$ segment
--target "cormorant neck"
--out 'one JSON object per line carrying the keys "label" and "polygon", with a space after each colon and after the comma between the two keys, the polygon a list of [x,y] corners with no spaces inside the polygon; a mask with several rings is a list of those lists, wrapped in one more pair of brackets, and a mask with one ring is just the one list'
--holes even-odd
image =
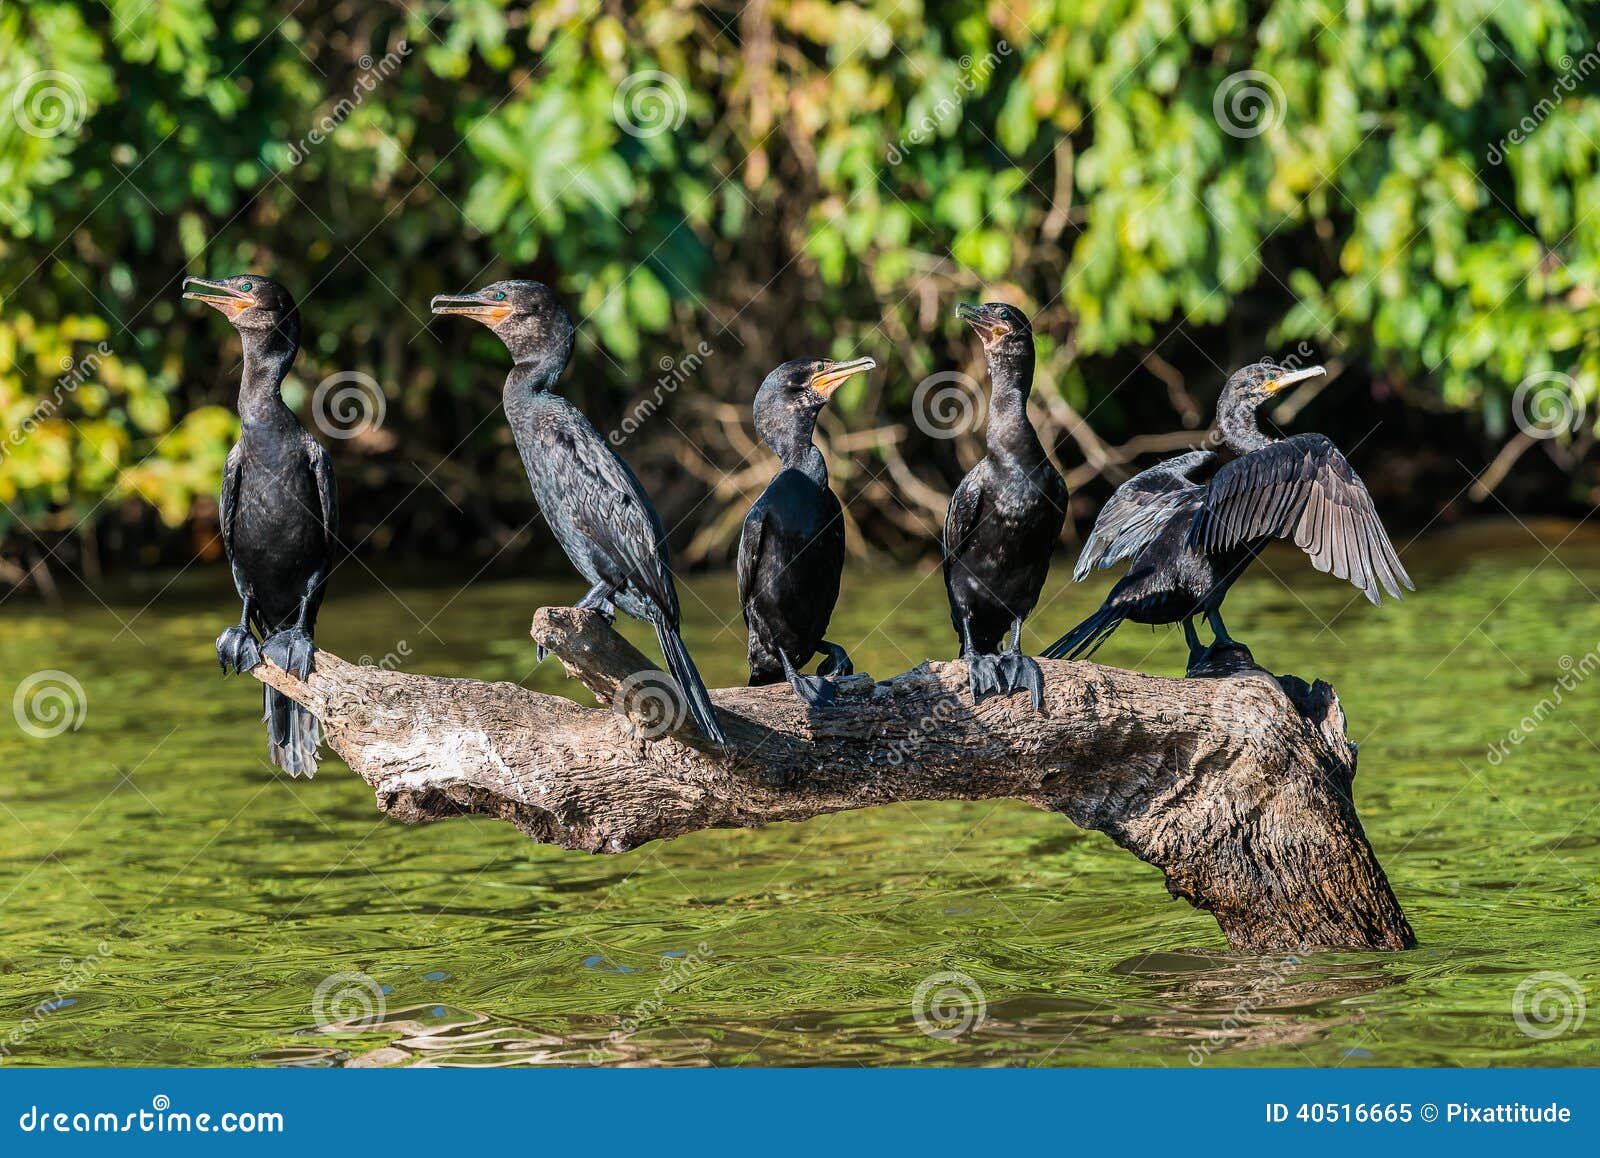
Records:
{"label": "cormorant neck", "polygon": [[547,350],[518,358],[507,378],[505,388],[506,394],[539,392],[553,390],[563,371],[570,356],[570,346],[561,349]]}
{"label": "cormorant neck", "polygon": [[275,326],[266,330],[244,329],[240,331],[243,350],[243,372],[239,396],[238,410],[243,425],[281,425],[284,419],[294,420],[292,413],[282,401],[280,389],[298,352],[298,334],[292,327]]}
{"label": "cormorant neck", "polygon": [[1031,340],[1024,348],[991,352],[988,362],[991,383],[986,443],[990,453],[1026,461],[1044,458],[1043,447],[1027,414],[1027,401],[1032,389],[1035,365]]}
{"label": "cormorant neck", "polygon": [[1224,443],[1236,454],[1243,455],[1262,449],[1277,441],[1260,430],[1254,407],[1241,401],[1226,398],[1218,407],[1217,418],[1217,431]]}
{"label": "cormorant neck", "polygon": [[791,421],[780,424],[774,429],[762,432],[763,440],[778,456],[783,467],[800,471],[820,485],[826,485],[828,476],[825,461],[813,441],[816,414],[794,413]]}

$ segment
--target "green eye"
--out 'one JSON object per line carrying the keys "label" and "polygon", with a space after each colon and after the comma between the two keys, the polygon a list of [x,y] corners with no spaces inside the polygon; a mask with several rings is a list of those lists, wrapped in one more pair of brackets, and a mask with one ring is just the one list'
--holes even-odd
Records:
{"label": "green eye", "polygon": [[251,291],[253,287],[251,281],[244,281],[241,285],[241,289],[247,292]]}
{"label": "green eye", "polygon": [[503,291],[499,292],[495,295],[495,300],[499,301],[503,301],[506,299],[506,295]]}

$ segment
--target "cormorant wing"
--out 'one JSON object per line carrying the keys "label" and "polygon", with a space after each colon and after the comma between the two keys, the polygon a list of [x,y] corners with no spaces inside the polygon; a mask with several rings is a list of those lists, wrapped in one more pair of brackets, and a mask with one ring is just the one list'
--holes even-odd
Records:
{"label": "cormorant wing", "polygon": [[736,565],[737,587],[741,607],[745,607],[756,577],[766,531],[766,492],[764,491],[748,512],[742,526]]}
{"label": "cormorant wing", "polygon": [[1266,537],[1292,538],[1310,557],[1315,568],[1353,582],[1374,604],[1381,602],[1380,587],[1399,600],[1401,587],[1415,589],[1382,525],[1365,485],[1338,449],[1322,434],[1303,434],[1276,442],[1223,466],[1209,484],[1204,507],[1196,514],[1188,540],[1209,554]]}
{"label": "cormorant wing", "polygon": [[1188,477],[1197,469],[1214,462],[1217,456],[1209,451],[1197,450],[1163,461],[1133,476],[1119,487],[1101,510],[1073,570],[1074,581],[1083,581],[1094,568],[1106,568],[1140,553],[1174,517],[1192,516],[1204,502],[1205,488]]}
{"label": "cormorant wing", "polygon": [[339,521],[336,484],[331,455],[329,451],[308,434],[306,438],[310,445],[310,461],[317,489],[326,545],[328,552],[327,562],[331,565],[333,552],[338,535]]}
{"label": "cormorant wing", "polygon": [[947,572],[952,555],[957,554],[981,521],[983,490],[977,467],[965,476],[952,495],[947,510],[942,542],[945,565]]}
{"label": "cormorant wing", "polygon": [[671,571],[665,531],[654,505],[629,465],[585,425],[585,436],[558,428],[552,436],[566,442],[568,454],[557,459],[574,462],[579,467],[566,479],[567,507],[573,521],[593,545],[634,588],[637,594],[658,605],[674,628],[680,621],[680,610]]}
{"label": "cormorant wing", "polygon": [[219,513],[221,536],[226,553],[231,561],[233,554],[232,539],[239,487],[242,474],[242,441],[233,446],[226,457],[219,506]]}

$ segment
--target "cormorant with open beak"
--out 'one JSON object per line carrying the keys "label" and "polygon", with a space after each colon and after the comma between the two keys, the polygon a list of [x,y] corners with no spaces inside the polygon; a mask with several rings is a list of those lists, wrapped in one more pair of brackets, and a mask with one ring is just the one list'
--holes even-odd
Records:
{"label": "cormorant with open beak", "polygon": [[[960,305],[956,311],[981,337],[991,378],[986,454],[958,485],[949,504],[943,535],[944,574],[953,623],[968,670],[974,704],[993,692],[1004,695],[1027,689],[1035,711],[1042,707],[1043,681],[1037,662],[1021,652],[1021,624],[1035,606],[1066,518],[1067,485],[1049,460],[1025,410],[1034,377],[1035,357],[1031,325],[1019,310],[1004,303],[991,303],[980,306]],[[998,650],[1009,629],[1010,643],[1005,653]]]}
{"label": "cormorant with open beak", "polygon": [[[1112,589],[1099,610],[1052,645],[1045,656],[1075,658],[1092,653],[1122,622],[1183,625],[1192,672],[1205,663],[1218,647],[1248,651],[1229,637],[1219,607],[1233,583],[1273,538],[1290,538],[1311,557],[1314,568],[1351,581],[1376,605],[1381,601],[1380,588],[1399,600],[1401,587],[1414,589],[1358,475],[1328,438],[1315,433],[1274,440],[1258,428],[1256,410],[1289,385],[1325,374],[1322,366],[1293,370],[1265,361],[1242,368],[1228,378],[1217,405],[1216,434],[1236,457],[1217,470],[1218,456],[1209,450],[1195,450],[1153,466],[1125,482],[1102,509],[1074,570],[1074,580],[1083,580],[1092,571],[1131,558],[1127,574]],[[1202,648],[1192,620],[1204,614],[1215,636],[1211,647]]]}
{"label": "cormorant with open beak", "polygon": [[[752,506],[743,524],[737,560],[738,592],[748,631],[749,686],[769,685],[786,678],[798,696],[812,707],[832,704],[836,689],[828,677],[850,675],[853,667],[843,647],[823,639],[838,597],[845,552],[845,536],[841,506],[829,486],[827,467],[812,438],[818,414],[845,380],[876,365],[869,356],[841,362],[818,359],[793,360],[780,365],[766,376],[754,401],[754,421],[759,438],[779,457],[780,470]],[[826,656],[814,678],[797,673],[818,650]]]}
{"label": "cormorant with open beak", "polygon": [[[224,672],[247,672],[260,663],[263,653],[280,667],[304,680],[313,670],[313,635],[337,536],[336,484],[330,455],[301,425],[279,393],[297,353],[300,338],[298,309],[285,289],[268,278],[248,273],[215,281],[188,276],[183,283],[183,298],[203,302],[224,314],[240,334],[243,348],[243,370],[238,402],[242,436],[226,458],[220,504],[221,537],[243,607],[239,624],[225,630],[217,640],[217,653]],[[272,761],[293,776],[315,774],[321,730],[315,715],[269,687],[264,688],[264,713]]]}
{"label": "cormorant with open beak", "polygon": [[466,316],[484,324],[503,342],[515,361],[503,387],[503,406],[539,508],[572,563],[592,586],[576,606],[598,611],[611,620],[617,607],[654,627],[669,671],[702,735],[720,747],[727,745],[708,692],[680,636],[680,613],[663,525],[654,506],[633,472],[574,405],[552,392],[572,354],[576,332],[567,312],[549,287],[531,280],[498,281],[473,294],[436,296],[431,304],[433,314]]}

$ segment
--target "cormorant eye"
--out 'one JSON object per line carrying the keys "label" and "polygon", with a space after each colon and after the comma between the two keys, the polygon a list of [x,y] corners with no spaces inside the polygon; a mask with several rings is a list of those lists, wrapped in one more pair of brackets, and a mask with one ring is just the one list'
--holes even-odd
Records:
{"label": "cormorant eye", "polygon": [[503,291],[499,292],[495,295],[495,300],[499,301],[503,301],[506,299],[506,295]]}
{"label": "cormorant eye", "polygon": [[245,281],[241,283],[241,289],[247,292],[251,291],[253,287],[251,281]]}

